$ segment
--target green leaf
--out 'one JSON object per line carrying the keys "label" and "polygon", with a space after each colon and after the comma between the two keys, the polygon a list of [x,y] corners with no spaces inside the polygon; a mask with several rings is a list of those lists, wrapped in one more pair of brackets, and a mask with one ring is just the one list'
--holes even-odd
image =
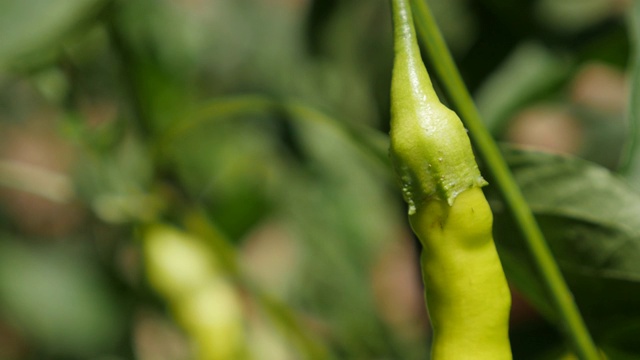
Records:
{"label": "green leaf", "polygon": [[2,233],[0,237],[0,317],[23,332],[28,338],[53,354],[74,355],[71,357],[84,358],[114,350],[125,331],[125,325],[123,309],[107,280],[94,263],[86,259],[87,253],[64,246],[27,246]]}
{"label": "green leaf", "polygon": [[[513,152],[508,155],[508,160],[521,187],[533,211],[539,215],[549,215],[596,226],[606,237],[595,238],[588,236],[591,231],[582,232],[568,228],[566,234],[572,236],[566,240],[574,243],[570,253],[558,254],[562,260],[579,267],[585,267],[611,277],[630,278],[640,281],[640,196],[636,193],[621,179],[600,166],[570,157],[528,152]],[[566,259],[561,258],[566,254]]]}
{"label": "green leaf", "polygon": [[46,48],[60,39],[75,26],[94,13],[106,0],[5,0],[0,3],[0,50],[0,68],[22,57],[28,55],[35,51]]}
{"label": "green leaf", "polygon": [[[542,229],[584,316],[588,323],[593,325],[594,335],[601,336],[621,321],[631,319],[640,320],[640,310],[635,304],[640,296],[640,195],[632,190],[624,180],[602,167],[573,157],[513,150],[507,150],[505,155],[524,194]],[[510,279],[550,318],[555,317],[540,290],[542,286],[537,277],[537,273],[522,246],[521,240],[513,236],[512,225],[507,213],[496,206],[496,235]]]}

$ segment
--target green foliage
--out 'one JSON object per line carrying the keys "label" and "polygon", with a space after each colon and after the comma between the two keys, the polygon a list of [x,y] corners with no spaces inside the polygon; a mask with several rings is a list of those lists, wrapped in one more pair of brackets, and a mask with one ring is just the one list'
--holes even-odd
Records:
{"label": "green foliage", "polygon": [[31,340],[40,344],[54,355],[70,354],[79,357],[95,356],[111,349],[123,337],[123,328],[124,316],[122,307],[113,290],[94,264],[80,258],[77,251],[61,247],[43,246],[36,248],[26,246],[4,235],[0,254],[0,296],[3,313],[9,323],[15,326]]}
{"label": "green foliage", "polygon": [[[584,310],[587,320],[591,323],[596,334],[604,335],[619,327],[618,321],[636,322],[639,315],[632,299],[638,296],[640,281],[640,244],[638,240],[640,228],[638,217],[640,199],[624,180],[597,165],[573,157],[509,150],[506,157],[531,208],[537,216],[557,260],[569,281],[575,297]],[[554,318],[544,293],[537,290],[542,286],[538,283],[528,283],[537,278],[527,255],[519,249],[519,241],[505,221],[507,217],[498,212],[499,225],[496,232],[504,251],[511,260],[505,263],[518,268],[511,270],[520,277],[526,272],[526,278],[514,278],[515,283],[523,282],[519,288],[528,293],[530,298]],[[602,297],[602,293],[608,294],[605,301]]]}
{"label": "green foliage", "polygon": [[[392,53],[390,12],[386,1],[334,1],[4,0],[0,6],[0,359],[95,358],[184,359],[196,353],[173,304],[150,281],[139,241],[141,230],[150,223],[165,223],[202,242],[239,298],[248,356],[269,354],[276,358],[426,358],[429,329],[422,302],[415,241],[409,238],[404,209],[388,163],[387,140]],[[640,244],[640,212],[637,188],[638,28],[639,5],[614,7],[610,1],[459,1],[431,2],[446,40],[494,138],[513,144],[503,152],[597,343],[613,360],[637,357]],[[496,239],[510,282],[536,309],[522,306],[512,315],[513,356],[521,360],[566,352],[561,324],[530,255],[485,161],[481,161],[496,219]],[[457,104],[436,62],[427,65],[452,108],[473,108],[471,98]],[[521,145],[573,153],[561,156],[514,149]],[[625,90],[625,71],[631,91]],[[531,339],[549,339],[542,345]]]}
{"label": "green foliage", "polygon": [[21,66],[20,62],[25,60],[36,63],[44,58],[49,60],[55,57],[54,53],[59,50],[57,46],[62,38],[86,21],[90,20],[106,1],[102,0],[56,0],[52,1],[42,0],[27,0],[23,1],[3,1],[0,5],[0,31],[3,35],[0,41],[0,69],[10,65]]}

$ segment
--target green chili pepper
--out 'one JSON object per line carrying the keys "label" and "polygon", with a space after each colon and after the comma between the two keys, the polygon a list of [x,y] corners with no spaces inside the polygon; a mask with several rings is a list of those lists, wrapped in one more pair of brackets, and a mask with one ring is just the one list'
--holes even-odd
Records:
{"label": "green chili pepper", "polygon": [[218,267],[217,260],[200,239],[170,226],[161,224],[152,224],[141,231],[146,271],[150,284],[168,303],[173,315],[183,328],[195,347],[195,358],[201,360],[220,360],[246,358],[244,322],[241,306],[242,302],[239,294],[224,272]]}
{"label": "green chili pepper", "polygon": [[412,228],[423,244],[422,271],[428,308],[434,331],[432,357],[436,360],[477,359],[511,359],[511,352],[508,337],[508,322],[511,299],[509,290],[492,236],[492,213],[481,189],[486,183],[479,172],[466,131],[456,114],[441,103],[434,90],[420,55],[408,0],[391,0],[394,25],[395,56],[391,89],[391,161],[400,181],[404,198],[409,206],[409,218]]}

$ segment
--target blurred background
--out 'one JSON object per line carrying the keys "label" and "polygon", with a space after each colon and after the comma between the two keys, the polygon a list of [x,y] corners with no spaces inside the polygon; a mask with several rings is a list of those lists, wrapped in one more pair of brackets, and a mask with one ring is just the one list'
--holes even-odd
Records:
{"label": "blurred background", "polygon": [[[428,359],[430,327],[424,306],[418,263],[419,246],[406,223],[406,209],[386,161],[392,50],[390,14],[388,0],[1,0],[0,5],[0,359],[316,359]],[[626,70],[631,51],[628,21],[631,0],[431,0],[432,10],[491,133],[499,140],[556,153],[573,154],[611,169],[618,164],[625,138],[628,85]],[[554,359],[566,352],[565,344],[548,315],[515,289],[511,336],[516,359]]]}

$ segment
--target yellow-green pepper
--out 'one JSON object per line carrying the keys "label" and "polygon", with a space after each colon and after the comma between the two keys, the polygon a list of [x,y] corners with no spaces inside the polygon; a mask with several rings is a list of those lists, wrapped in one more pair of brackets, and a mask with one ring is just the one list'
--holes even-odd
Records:
{"label": "yellow-green pepper", "polygon": [[436,360],[482,359],[493,360],[512,358],[508,334],[508,323],[511,300],[509,290],[492,236],[492,213],[481,189],[486,183],[480,174],[467,133],[457,115],[441,103],[434,90],[420,55],[408,0],[391,0],[394,25],[395,56],[391,89],[391,161],[400,181],[403,195],[409,207],[409,220],[423,247],[421,259],[427,304],[433,328],[432,358]]}

